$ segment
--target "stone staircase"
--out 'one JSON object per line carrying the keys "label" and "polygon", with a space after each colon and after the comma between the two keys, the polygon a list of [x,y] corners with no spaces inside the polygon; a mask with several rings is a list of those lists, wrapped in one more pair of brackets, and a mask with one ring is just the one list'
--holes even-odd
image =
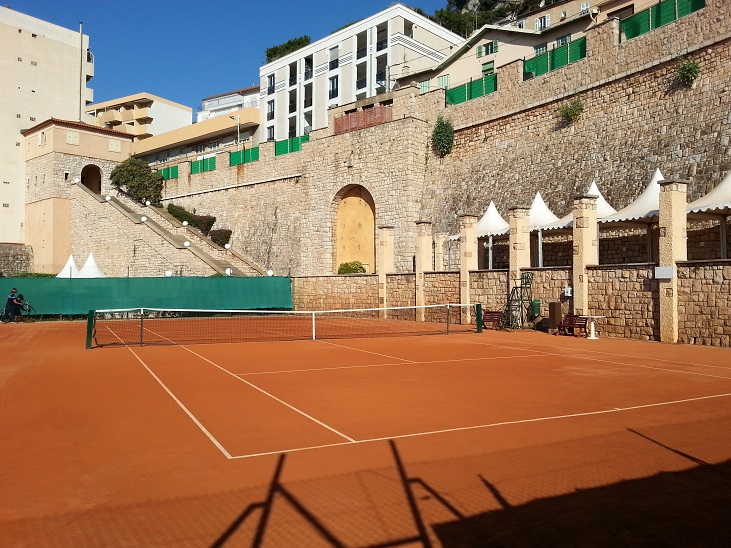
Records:
{"label": "stone staircase", "polygon": [[266,271],[254,262],[232,249],[227,250],[219,246],[196,229],[185,225],[161,208],[140,205],[120,191],[117,196],[103,196],[93,192],[79,182],[74,185],[87,196],[102,204],[108,205],[136,225],[144,225],[173,247],[180,250],[187,250],[198,258],[214,272],[224,275],[243,276],[259,276],[266,275]]}

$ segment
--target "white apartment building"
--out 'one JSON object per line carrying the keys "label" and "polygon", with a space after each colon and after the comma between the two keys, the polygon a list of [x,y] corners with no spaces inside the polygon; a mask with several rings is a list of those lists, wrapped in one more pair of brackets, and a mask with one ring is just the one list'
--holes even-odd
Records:
{"label": "white apartment building", "polygon": [[311,130],[328,127],[327,108],[371,97],[392,90],[398,78],[437,65],[450,55],[451,51],[464,42],[463,38],[400,4],[395,4],[385,10],[351,25],[260,68],[260,99],[259,106],[261,113],[260,140],[280,140],[306,135]]}
{"label": "white apartment building", "polygon": [[230,115],[236,111],[247,108],[258,108],[260,87],[258,85],[245,88],[208,97],[202,99],[202,105],[196,117],[196,122],[201,122],[217,116],[226,115]]}
{"label": "white apartment building", "polygon": [[94,74],[93,57],[89,48],[89,37],[81,30],[73,31],[18,12],[6,7],[0,7],[0,64],[4,68],[0,81],[0,120],[0,186],[0,242],[23,243],[25,221],[25,160],[24,139],[20,132],[52,117],[69,120],[81,120],[85,106],[93,100],[93,90],[86,86]]}
{"label": "white apartment building", "polygon": [[149,93],[145,92],[90,105],[86,108],[86,112],[92,120],[90,123],[127,134],[133,136],[136,141],[177,129],[192,124],[192,108]]}

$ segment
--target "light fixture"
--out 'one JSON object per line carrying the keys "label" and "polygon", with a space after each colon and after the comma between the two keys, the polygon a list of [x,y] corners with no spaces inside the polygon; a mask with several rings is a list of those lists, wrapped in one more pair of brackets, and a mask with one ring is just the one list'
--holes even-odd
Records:
{"label": "light fixture", "polygon": [[145,202],[146,207],[147,206],[150,206],[151,202],[149,200]]}
{"label": "light fixture", "polygon": [[232,268],[226,268],[225,271],[226,276],[231,276],[232,274]]}
{"label": "light fixture", "polygon": [[271,277],[275,273],[271,269],[267,271],[267,275]]}
{"label": "light fixture", "polygon": [[189,247],[190,246],[190,242],[188,241],[186,241],[182,244],[186,247]]}
{"label": "light fixture", "polygon": [[145,216],[141,216],[141,220],[142,222],[146,222],[147,221],[147,217]]}
{"label": "light fixture", "polygon": [[224,246],[224,247],[226,250],[230,249],[231,245],[230,243],[226,243]]}
{"label": "light fixture", "polygon": [[183,221],[183,226],[188,226],[188,221]]}
{"label": "light fixture", "polygon": [[107,195],[105,198],[106,201],[110,201],[112,198],[111,196]]}
{"label": "light fixture", "polygon": [[164,274],[166,278],[167,277],[172,277],[172,273],[173,274],[171,270],[166,270]]}

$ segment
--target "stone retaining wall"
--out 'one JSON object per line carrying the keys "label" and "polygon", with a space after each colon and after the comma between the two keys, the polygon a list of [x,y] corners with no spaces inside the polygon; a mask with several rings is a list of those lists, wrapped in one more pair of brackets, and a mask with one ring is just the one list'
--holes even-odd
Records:
{"label": "stone retaining wall", "polygon": [[23,244],[4,243],[0,243],[0,277],[12,277],[24,273],[33,272],[33,251],[31,247]]}

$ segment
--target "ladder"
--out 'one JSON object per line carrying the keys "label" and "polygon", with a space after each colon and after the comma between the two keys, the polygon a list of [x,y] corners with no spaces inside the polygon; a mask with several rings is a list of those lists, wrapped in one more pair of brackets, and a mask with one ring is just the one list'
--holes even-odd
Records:
{"label": "ladder", "polygon": [[520,329],[524,328],[525,324],[529,319],[529,312],[532,299],[532,290],[533,272],[524,272],[519,279],[515,279],[516,284],[511,289],[508,301],[504,309],[502,317],[500,321],[500,328],[507,329]]}

